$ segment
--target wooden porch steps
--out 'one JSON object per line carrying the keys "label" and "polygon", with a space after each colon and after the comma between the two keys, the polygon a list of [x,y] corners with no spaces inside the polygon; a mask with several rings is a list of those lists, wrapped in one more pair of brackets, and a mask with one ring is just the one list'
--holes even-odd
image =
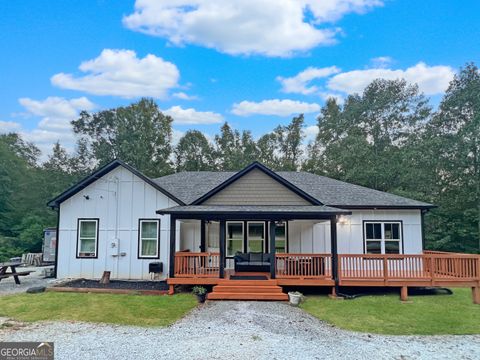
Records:
{"label": "wooden porch steps", "polygon": [[213,287],[213,291],[206,296],[210,300],[256,300],[279,301],[284,301],[288,300],[288,295],[283,292],[281,287],[277,285],[275,280],[229,280],[225,279],[220,281],[217,285]]}

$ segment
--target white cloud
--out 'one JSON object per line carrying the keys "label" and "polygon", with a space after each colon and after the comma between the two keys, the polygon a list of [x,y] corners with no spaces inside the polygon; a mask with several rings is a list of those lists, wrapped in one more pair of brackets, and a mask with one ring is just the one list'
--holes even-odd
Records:
{"label": "white cloud", "polygon": [[399,69],[395,70],[379,68],[375,69],[357,70],[341,73],[330,78],[327,83],[328,89],[349,94],[362,92],[374,79],[381,78],[392,80],[399,79],[404,79],[408,82],[418,84],[420,90],[427,95],[434,95],[443,93],[447,88],[454,75],[454,70],[449,66],[429,66],[422,62],[403,70]]}
{"label": "white cloud", "polygon": [[48,97],[44,100],[35,100],[28,98],[20,98],[19,103],[26,109],[29,114],[42,117],[42,119],[39,124],[39,128],[44,129],[68,130],[71,128],[70,121],[75,120],[81,110],[90,111],[97,106],[85,97],[82,97],[68,100],[60,97]]}
{"label": "white cloud", "polygon": [[193,44],[215,49],[222,52],[234,55],[243,54],[258,54],[268,56],[289,56],[295,53],[307,51],[315,47],[334,43],[336,34],[340,29],[333,27],[330,23],[338,20],[348,13],[360,14],[384,3],[380,0],[230,0],[136,0],[134,12],[123,18],[124,25],[130,29],[151,35],[166,38],[174,45]]}
{"label": "white cloud", "polygon": [[76,76],[72,74],[58,73],[51,78],[52,84],[60,88],[78,90],[97,95],[109,95],[130,98],[145,96],[156,98],[163,98],[167,97],[169,90],[177,87],[180,74],[176,65],[152,54],[147,55],[143,58],[138,58],[135,52],[131,50],[120,50],[104,49],[97,58],[83,62],[79,67],[80,71],[87,74],[83,76]]}
{"label": "white cloud", "polygon": [[69,151],[73,151],[75,142],[75,139],[70,122],[78,117],[80,111],[84,110],[89,111],[95,109],[97,106],[85,97],[71,99],[67,99],[59,97],[48,97],[43,100],[35,100],[28,98],[20,98],[19,103],[25,108],[27,116],[34,116],[40,118],[36,125],[33,129],[29,129],[21,128],[17,129],[24,139],[35,144],[43,153],[42,159],[45,160],[48,153],[50,153],[54,143],[60,141],[61,145]]}
{"label": "white cloud", "polygon": [[177,98],[183,100],[194,100],[198,99],[198,97],[193,95],[189,95],[184,92],[177,92],[173,94],[172,93],[172,97]]}
{"label": "white cloud", "polygon": [[254,114],[267,115],[272,115],[286,117],[294,114],[318,112],[320,109],[320,105],[313,103],[309,103],[285,99],[286,100],[275,99],[271,100],[264,100],[260,102],[243,101],[239,103],[235,103],[233,106],[232,111],[235,115],[244,116],[249,116]]}
{"label": "white cloud", "polygon": [[376,57],[371,59],[371,63],[373,68],[386,68],[392,64],[393,63],[393,59],[391,57],[387,56],[379,56],[381,57]]}
{"label": "white cloud", "polygon": [[296,75],[292,77],[285,78],[285,77],[278,76],[277,79],[282,85],[282,92],[289,93],[297,93],[306,95],[315,93],[319,91],[318,87],[314,85],[308,86],[312,80],[328,77],[341,71],[338,67],[334,66],[322,68],[309,67]]}
{"label": "white cloud", "polygon": [[317,125],[312,125],[304,128],[305,140],[307,143],[315,140],[317,135],[319,131],[319,129]]}
{"label": "white cloud", "polygon": [[0,134],[3,133],[16,132],[21,128],[21,124],[16,122],[8,121],[0,121]]}
{"label": "white cloud", "polygon": [[169,109],[162,111],[166,114],[171,116],[174,120],[174,124],[212,124],[221,123],[224,119],[222,115],[220,114],[208,111],[204,112],[196,110],[192,108],[183,109],[182,107],[178,106],[174,106]]}

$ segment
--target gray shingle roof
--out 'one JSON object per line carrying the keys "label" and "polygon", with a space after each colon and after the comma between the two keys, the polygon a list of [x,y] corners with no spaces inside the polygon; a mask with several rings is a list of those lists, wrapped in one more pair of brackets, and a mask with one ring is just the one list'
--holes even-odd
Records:
{"label": "gray shingle roof", "polygon": [[211,214],[217,213],[222,214],[231,214],[249,212],[257,214],[277,214],[281,215],[286,213],[291,214],[350,214],[350,211],[335,208],[323,205],[321,206],[311,206],[307,205],[293,206],[290,205],[286,206],[250,205],[188,205],[184,206],[176,206],[157,211],[158,213],[177,214],[187,213],[188,214],[200,214],[204,213]]}
{"label": "gray shingle roof", "polygon": [[[336,207],[394,207],[417,208],[428,208],[434,205],[376,190],[305,172],[286,172],[282,171],[276,173],[289,182],[326,205]],[[155,179],[153,181],[186,204],[190,204],[225,181],[237,172],[182,172]]]}

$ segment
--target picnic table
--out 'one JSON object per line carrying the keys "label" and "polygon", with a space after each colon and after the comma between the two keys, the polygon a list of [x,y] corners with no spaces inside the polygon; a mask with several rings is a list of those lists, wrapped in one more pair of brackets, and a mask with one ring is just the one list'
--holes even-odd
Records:
{"label": "picnic table", "polygon": [[[24,264],[20,262],[7,262],[3,263],[0,263],[0,281],[5,278],[11,277],[13,276],[16,284],[20,284],[19,276],[25,276],[29,275],[29,274],[34,271],[25,271],[17,272],[16,269],[19,265],[20,266]],[[8,272],[9,267],[10,268],[10,272]]]}

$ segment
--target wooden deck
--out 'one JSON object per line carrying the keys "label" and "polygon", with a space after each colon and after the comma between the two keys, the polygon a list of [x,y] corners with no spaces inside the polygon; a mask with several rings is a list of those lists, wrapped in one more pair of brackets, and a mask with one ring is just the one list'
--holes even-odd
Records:
{"label": "wooden deck", "polygon": [[[471,287],[475,304],[480,302],[480,255],[437,252],[426,252],[423,254],[413,255],[347,254],[338,254],[338,286],[352,286],[367,287],[372,286],[401,287],[405,296],[408,287]],[[335,282],[332,276],[332,260],[330,254],[277,254],[275,260],[275,279],[269,279],[273,286],[334,286]],[[225,279],[219,278],[219,267],[220,255],[216,253],[196,253],[178,252],[175,256],[175,270],[174,277],[167,280],[171,293],[175,284],[202,285],[217,285],[229,280],[232,270],[226,270]],[[234,285],[240,285],[236,279]]]}

